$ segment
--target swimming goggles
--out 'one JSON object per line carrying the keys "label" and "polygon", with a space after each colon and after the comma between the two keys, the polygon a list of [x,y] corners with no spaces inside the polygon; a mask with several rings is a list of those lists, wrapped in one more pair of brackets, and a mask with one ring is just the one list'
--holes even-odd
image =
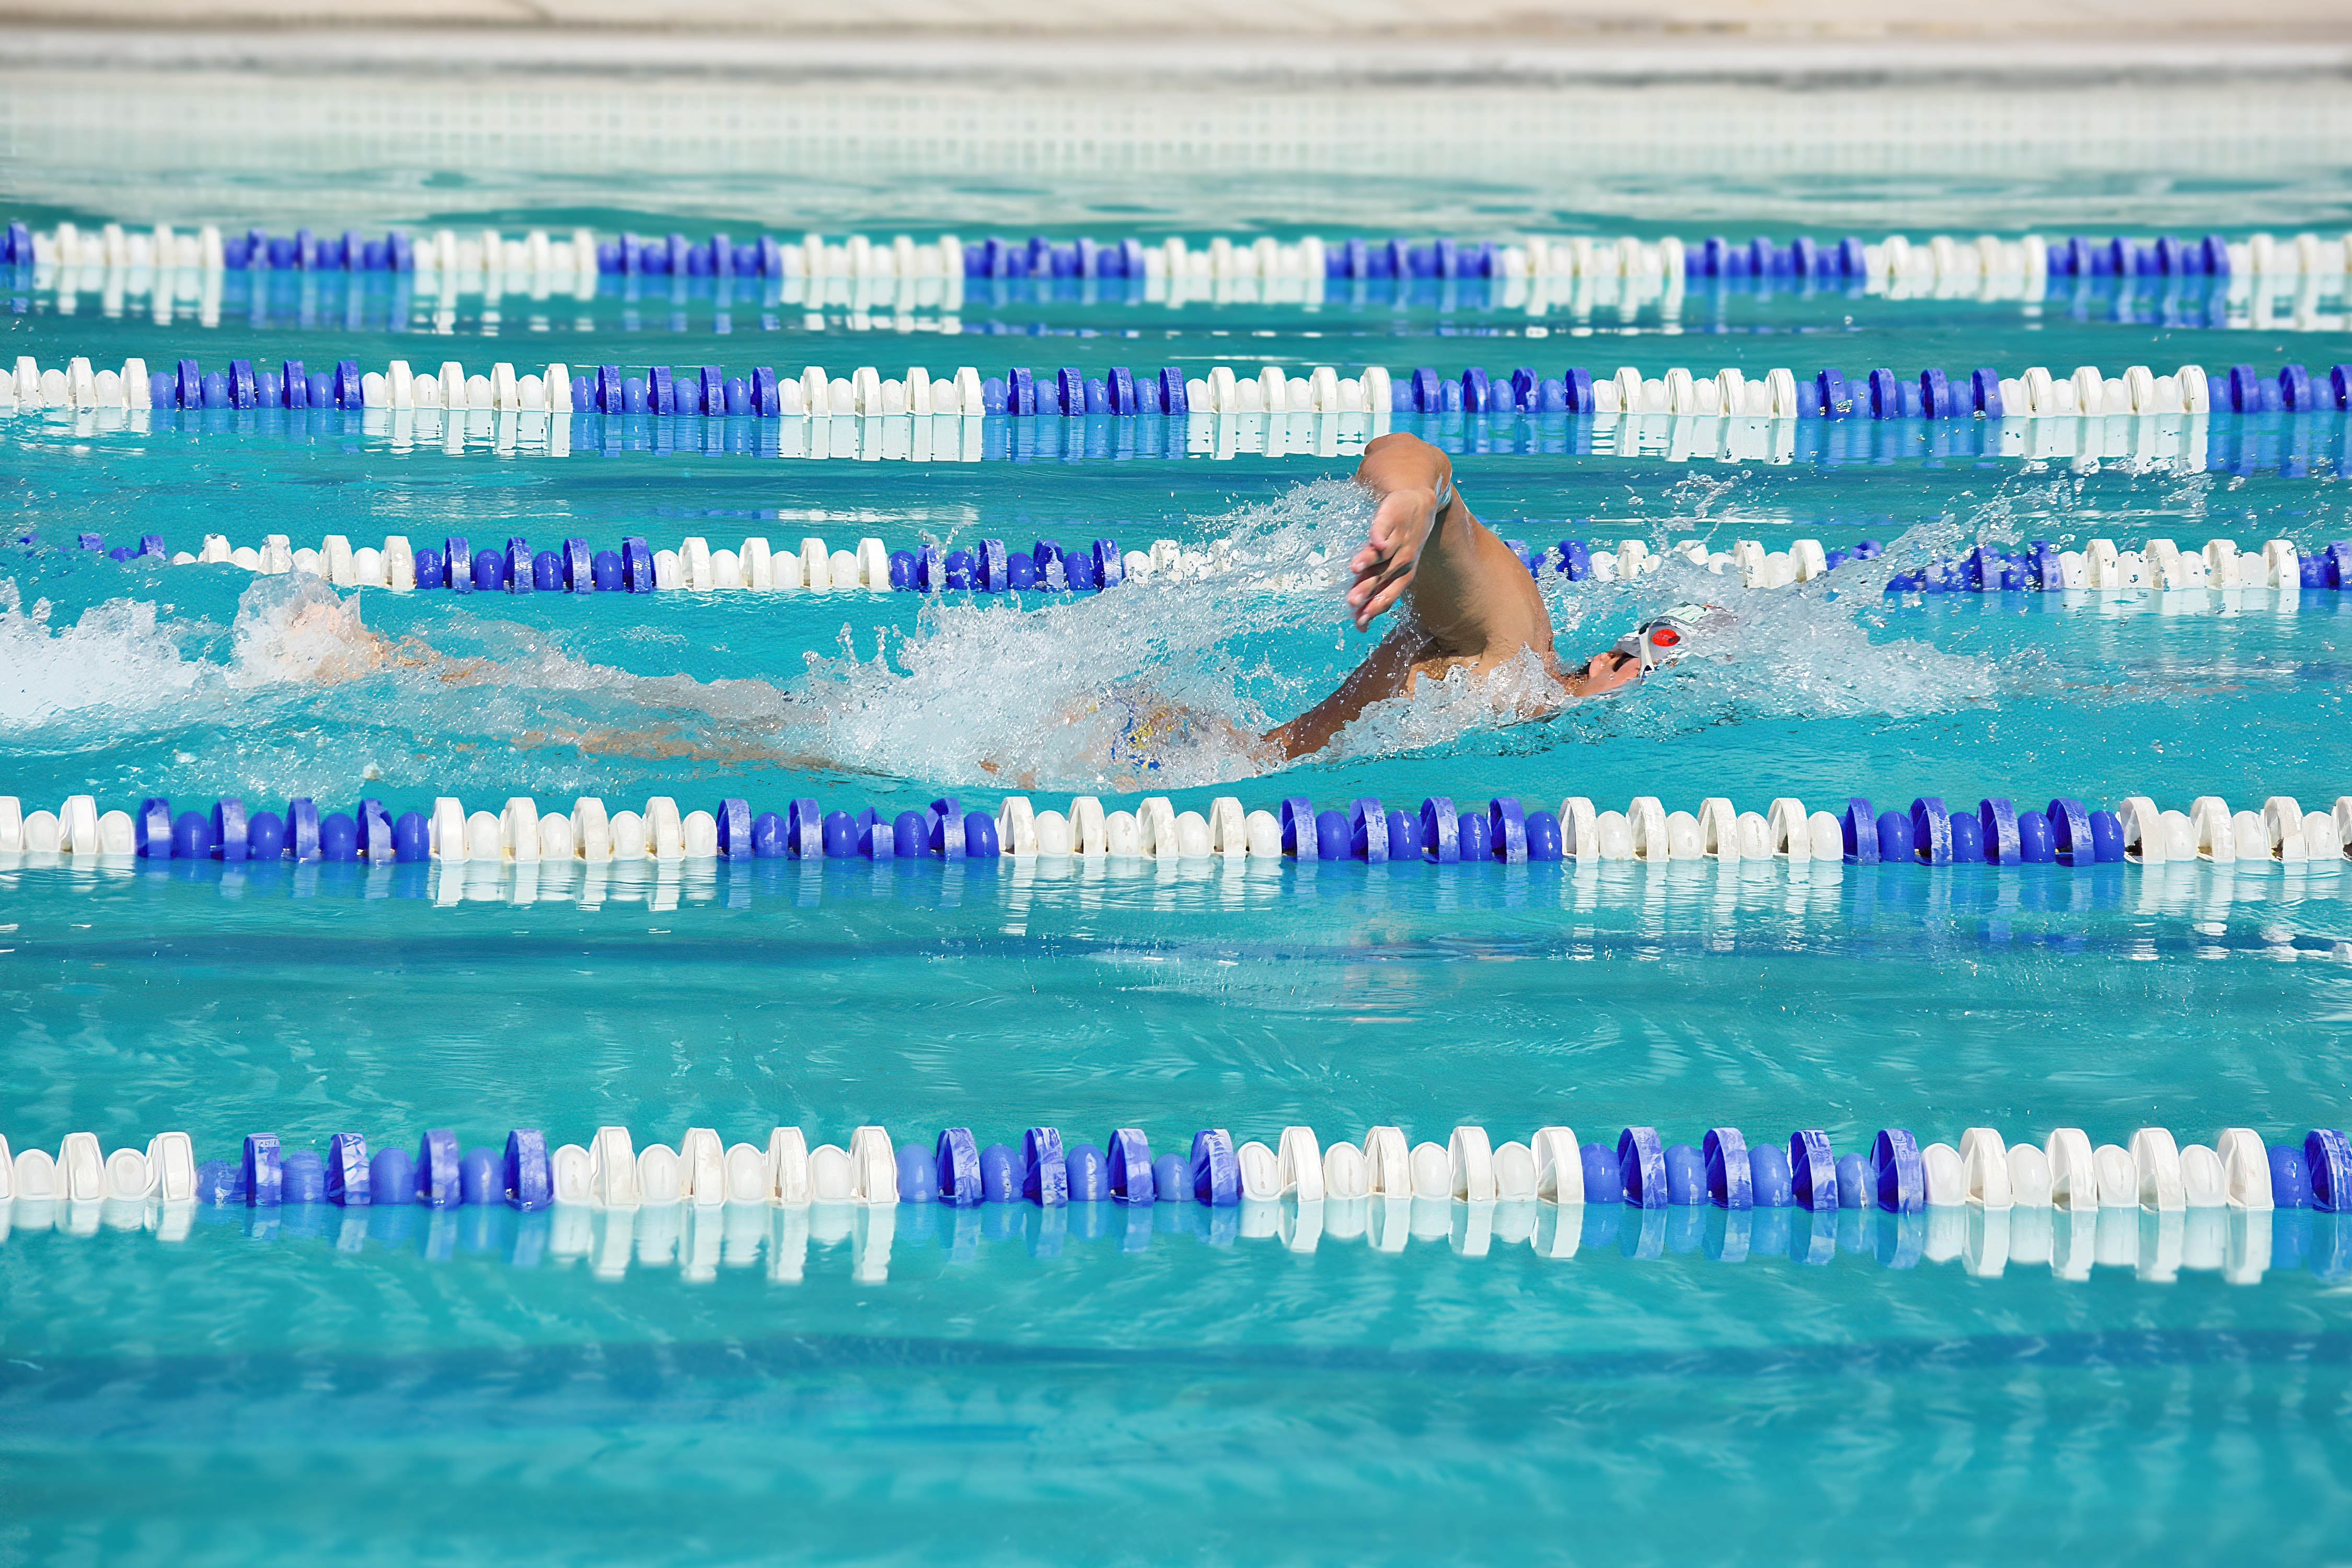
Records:
{"label": "swimming goggles", "polygon": [[1618,641],[1612,651],[1639,659],[1643,672],[1680,658],[1689,648],[1691,638],[1700,630],[1721,625],[1728,618],[1719,607],[1697,604],[1677,605],[1647,620]]}

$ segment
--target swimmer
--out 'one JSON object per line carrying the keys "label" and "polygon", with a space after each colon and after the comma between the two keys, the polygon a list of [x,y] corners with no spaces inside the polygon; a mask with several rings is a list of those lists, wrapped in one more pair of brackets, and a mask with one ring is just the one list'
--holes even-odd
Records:
{"label": "swimmer", "polygon": [[[1676,634],[1654,625],[1571,668],[1557,657],[1546,603],[1524,563],[1473,514],[1458,492],[1447,455],[1412,436],[1394,432],[1370,442],[1355,476],[1375,504],[1365,542],[1349,562],[1349,613],[1360,631],[1395,609],[1393,626],[1333,692],[1307,710],[1261,733],[1152,691],[1145,680],[1117,679],[1059,709],[1055,720],[1073,732],[1062,752],[1094,757],[1103,782],[1142,788],[1176,758],[1240,773],[1268,771],[1322,750],[1375,704],[1413,695],[1423,679],[1481,679],[1514,666],[1514,679],[1494,682],[1504,722],[1542,720],[1575,701],[1616,690],[1636,680]],[[535,730],[515,740],[527,750],[557,743],[587,754],[669,760],[686,757],[857,773],[858,764],[770,744],[768,735],[793,716],[799,696],[755,680],[719,683],[746,689],[740,697],[714,707],[709,689],[683,678],[627,678],[630,689],[677,711],[674,722],[633,730]],[[257,631],[267,654],[247,661],[285,677],[334,682],[410,669],[457,686],[496,681],[500,672],[492,660],[446,658],[415,639],[390,640],[361,624],[357,611],[320,584],[317,602],[299,602]],[[973,765],[994,780],[1025,788],[1037,783],[1029,767],[983,755]],[[725,738],[714,738],[702,719],[721,719]]]}
{"label": "swimmer", "polygon": [[1706,606],[1682,606],[1570,669],[1558,658],[1546,603],[1525,564],[1472,513],[1454,485],[1450,459],[1438,448],[1412,436],[1396,432],[1370,441],[1355,476],[1376,501],[1366,542],[1349,563],[1354,580],[1346,600],[1358,630],[1402,605],[1398,623],[1336,690],[1308,710],[1259,735],[1242,730],[1222,715],[1192,710],[1128,681],[1064,711],[1063,723],[1110,720],[1101,749],[1111,781],[1126,788],[1147,787],[1164,757],[1209,746],[1267,770],[1320,751],[1375,703],[1412,694],[1423,679],[1443,679],[1459,671],[1481,678],[1534,654],[1546,679],[1541,692],[1514,697],[1510,720],[1545,719],[1572,701],[1619,689],[1672,656],[1684,626],[1707,617]]}
{"label": "swimmer", "polygon": [[1438,448],[1409,434],[1391,433],[1369,442],[1355,478],[1376,500],[1366,542],[1349,563],[1354,580],[1346,600],[1359,631],[1403,601],[1401,620],[1326,700],[1261,737],[1286,762],[1321,750],[1372,704],[1414,692],[1418,681],[1465,670],[1482,676],[1532,651],[1559,690],[1522,708],[1521,720],[1540,719],[1576,700],[1617,689],[1639,678],[1645,664],[1639,648],[1612,647],[1570,669],[1558,658],[1546,603],[1526,566],[1496,534],[1476,520],[1454,487],[1450,459]]}

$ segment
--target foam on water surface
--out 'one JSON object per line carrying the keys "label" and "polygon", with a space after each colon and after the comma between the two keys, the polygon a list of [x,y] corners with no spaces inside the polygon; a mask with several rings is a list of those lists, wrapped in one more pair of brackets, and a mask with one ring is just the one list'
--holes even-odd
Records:
{"label": "foam on water surface", "polygon": [[165,623],[153,602],[118,599],[86,610],[70,625],[58,626],[49,602],[38,599],[26,607],[16,582],[0,578],[0,719],[20,734],[70,724],[87,716],[150,710],[163,699],[192,690],[217,668],[184,655],[181,640],[195,628]]}

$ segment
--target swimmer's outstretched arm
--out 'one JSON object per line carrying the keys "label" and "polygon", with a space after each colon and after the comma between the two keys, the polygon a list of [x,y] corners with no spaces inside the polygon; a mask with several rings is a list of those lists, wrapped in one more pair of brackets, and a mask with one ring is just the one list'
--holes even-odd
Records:
{"label": "swimmer's outstretched arm", "polygon": [[1410,691],[1414,674],[1466,663],[1485,670],[1531,648],[1550,662],[1569,698],[1612,690],[1639,676],[1639,660],[1612,652],[1597,655],[1575,672],[1558,668],[1548,610],[1525,564],[1474,516],[1455,489],[1450,460],[1443,451],[1406,433],[1391,433],[1369,442],[1355,478],[1377,498],[1366,542],[1349,563],[1356,579],[1346,599],[1360,631],[1403,599],[1409,614],[1325,701],[1266,734],[1291,760],[1320,749],[1372,703]]}

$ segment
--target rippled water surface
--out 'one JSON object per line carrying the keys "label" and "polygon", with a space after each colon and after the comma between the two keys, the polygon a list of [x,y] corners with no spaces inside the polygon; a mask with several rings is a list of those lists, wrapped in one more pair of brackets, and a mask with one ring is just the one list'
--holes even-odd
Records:
{"label": "rippled water surface", "polygon": [[[200,1209],[192,1215],[0,1202],[0,1559],[395,1561],[1801,1559],[2326,1560],[2352,1532],[2345,1436],[2352,1233],[2332,1214],[1635,1210],[1430,1203],[647,1210]],[[43,807],[68,796],[429,810],[432,800],[860,805],[1103,798],[1455,800],[1874,803],[2293,797],[2325,811],[2346,791],[2348,594],[1881,595],[1885,573],[1986,543],[2346,538],[2342,416],[2211,424],[2198,458],[2151,429],[2087,458],[1944,443],[1737,461],[1568,428],[1439,426],[1472,504],[1513,539],[1884,542],[1880,562],[1769,593],[1681,563],[1638,584],[1545,582],[1563,653],[1604,647],[1647,612],[1696,599],[1730,612],[1690,658],[1614,700],[1509,726],[1494,694],[1448,686],[1373,715],[1325,757],[1271,773],[1244,737],[1316,701],[1370,646],[1339,619],[1339,567],[1365,521],[1340,441],[1239,450],[990,423],[981,460],[791,460],[726,422],[613,422],[573,446],[210,414],[132,423],[0,415],[0,788]],[[1825,1129],[1843,1153],[1892,1126],[1928,1141],[2171,1127],[2184,1144],[2248,1125],[2275,1142],[2340,1124],[2352,1056],[2352,867],[1307,866],[698,860],[636,868],[57,861],[0,861],[0,1131],[19,1152],[89,1130],[110,1151],[177,1127],[214,1159],[260,1130],[303,1149],[355,1130],[381,1149],[446,1126],[467,1147],[625,1123],[645,1143],[885,1126],[897,1142],[1142,1129],[1163,1153],[1211,1126],[1242,1138],[1572,1127],[1580,1140]],[[335,282],[165,309],[27,281],[10,300],[11,354],[566,363],[1003,366],[1636,366],[2207,365],[2349,359],[2336,300],[1889,299],[1822,293],[1539,315],[1486,298],[1148,303],[1003,290],[959,311],[796,308],[698,292],[434,313]],[[951,181],[925,205],[879,164],[786,183],[793,225],[1086,233],[1563,228],[1728,230],[2342,227],[2342,188],[2325,148],[2262,170],[1975,166],[1942,185],[1905,174],[1549,174],[1516,162],[1488,180],[1204,173],[1121,200],[1115,174]],[[1222,550],[1220,575],[1072,596],[391,595],[81,551],[89,533],[194,551],[205,535],[619,542],[1094,540]],[[740,172],[583,174],[567,161],[339,167],[224,153],[187,213],[77,206],[21,125],[0,153],[11,214],[55,219],[746,228],[760,195]],[[1151,770],[1109,752],[1118,707],[1171,700],[1206,717]],[[181,161],[158,144],[85,186],[150,203]]]}

